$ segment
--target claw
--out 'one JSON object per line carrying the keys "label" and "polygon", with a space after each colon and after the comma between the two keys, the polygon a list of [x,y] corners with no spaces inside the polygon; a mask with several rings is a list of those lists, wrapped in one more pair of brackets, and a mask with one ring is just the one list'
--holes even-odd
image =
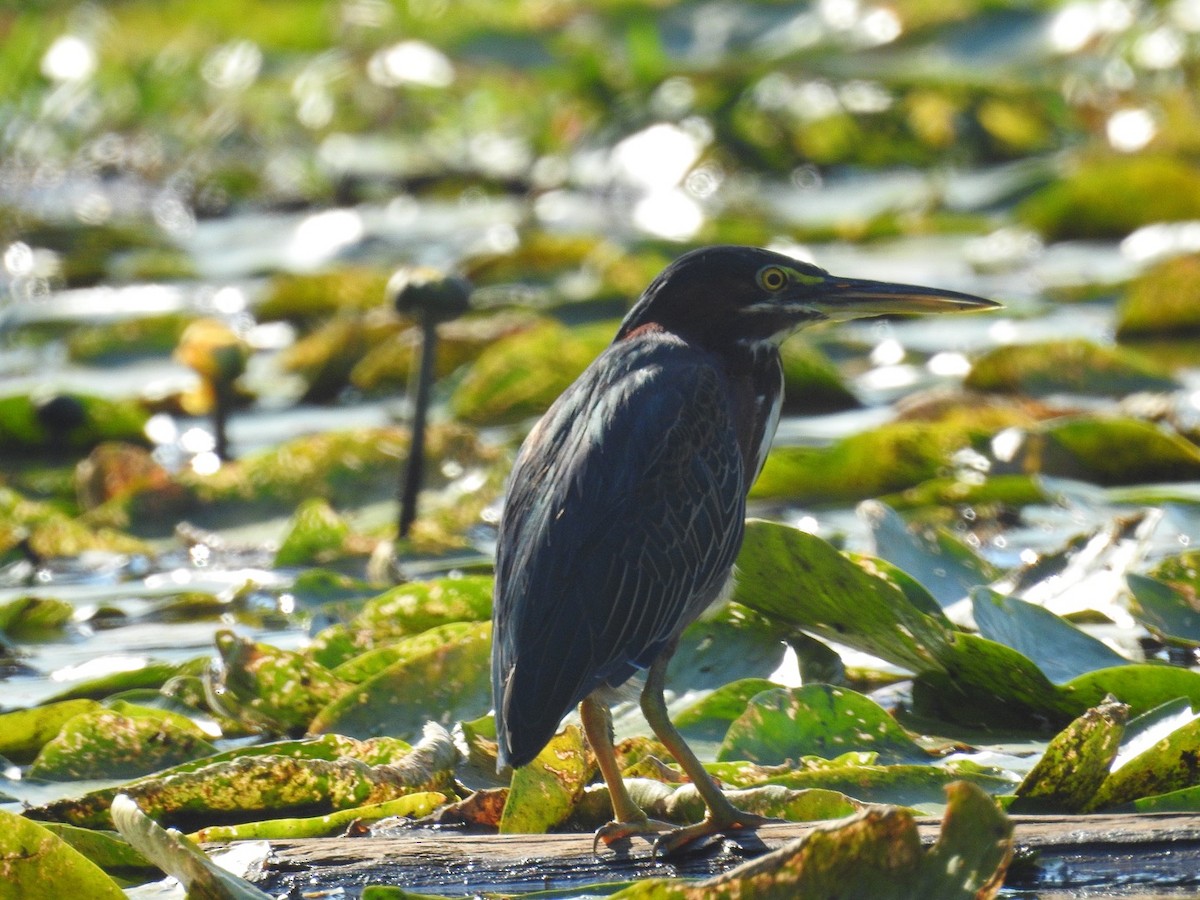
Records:
{"label": "claw", "polygon": [[602,826],[595,832],[593,844],[593,854],[599,856],[599,845],[601,841],[607,846],[636,835],[661,835],[665,832],[670,832],[675,826],[661,821],[647,818],[641,820],[626,822],[611,821]]}
{"label": "claw", "polygon": [[734,831],[753,830],[763,825],[784,821],[735,810],[734,815],[715,818],[710,814],[698,823],[674,829],[660,835],[655,841],[653,847],[653,856],[655,860],[670,856],[689,846],[707,837]]}

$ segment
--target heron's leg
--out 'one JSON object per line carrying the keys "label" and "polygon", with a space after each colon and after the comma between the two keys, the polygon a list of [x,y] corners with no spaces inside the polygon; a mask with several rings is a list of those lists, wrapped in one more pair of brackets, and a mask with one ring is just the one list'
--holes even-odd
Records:
{"label": "heron's leg", "polygon": [[645,718],[660,741],[680,765],[704,801],[707,808],[706,816],[700,823],[676,829],[660,837],[655,845],[656,852],[670,853],[706,836],[732,830],[755,828],[773,820],[736,809],[725,796],[670,720],[664,697],[666,669],[675,649],[672,644],[649,669],[647,681],[641,695],[641,707]]}
{"label": "heron's leg", "polygon": [[615,818],[596,832],[593,853],[601,840],[607,844],[635,834],[658,833],[671,828],[668,824],[649,819],[645,813],[631,798],[622,778],[613,743],[612,722],[611,713],[607,704],[593,696],[588,696],[581,702],[579,707],[583,728],[589,744],[595,754],[603,778],[608,788]]}

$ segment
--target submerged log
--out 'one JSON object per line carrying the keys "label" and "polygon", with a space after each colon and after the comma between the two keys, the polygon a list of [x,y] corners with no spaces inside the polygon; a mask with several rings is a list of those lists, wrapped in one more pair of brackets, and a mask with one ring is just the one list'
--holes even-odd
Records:
{"label": "submerged log", "polygon": [[[271,841],[269,856],[254,882],[268,892],[279,894],[294,888],[309,892],[340,887],[353,895],[365,884],[388,884],[414,891],[461,897],[484,891],[516,892],[568,888],[654,876],[705,877],[724,872],[751,857],[772,850],[811,831],[818,823],[790,823],[765,826],[756,833],[722,841],[678,859],[654,860],[649,843],[640,839],[592,854],[592,835],[570,834],[496,836],[417,827],[384,837],[350,837]],[[1200,815],[1167,813],[1159,814],[1069,816],[1012,816],[1017,855],[1005,884],[1012,889],[1066,891],[1086,887],[1116,887],[1144,898],[1147,886],[1161,889],[1200,885]],[[919,819],[920,832],[925,842],[935,841],[941,823],[935,819]]]}

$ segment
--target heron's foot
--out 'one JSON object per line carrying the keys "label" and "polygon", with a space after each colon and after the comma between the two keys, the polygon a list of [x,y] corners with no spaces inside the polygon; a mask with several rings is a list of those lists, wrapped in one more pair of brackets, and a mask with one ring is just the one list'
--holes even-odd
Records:
{"label": "heron's foot", "polygon": [[677,826],[647,817],[635,820],[622,822],[618,821],[611,821],[600,827],[595,833],[593,845],[593,854],[598,855],[601,841],[606,846],[636,835],[663,835]]}
{"label": "heron's foot", "polygon": [[711,812],[701,821],[691,825],[675,828],[660,835],[654,843],[654,858],[667,857],[687,848],[706,838],[721,834],[742,831],[752,831],[765,824],[776,823],[785,821],[736,810],[715,817]]}

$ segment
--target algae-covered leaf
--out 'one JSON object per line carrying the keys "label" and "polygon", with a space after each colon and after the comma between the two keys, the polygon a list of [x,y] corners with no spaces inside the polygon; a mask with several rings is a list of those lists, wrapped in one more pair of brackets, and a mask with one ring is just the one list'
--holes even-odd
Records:
{"label": "algae-covered leaf", "polygon": [[907,807],[936,805],[943,801],[945,786],[959,780],[969,781],[989,793],[995,794],[1012,792],[1016,785],[1015,779],[1003,773],[925,764],[901,764],[885,765],[856,763],[849,756],[839,765],[801,766],[788,773],[773,776],[764,782],[796,789],[821,788],[837,791],[862,802],[900,805]]}
{"label": "algae-covered leaf", "polygon": [[424,632],[438,625],[468,621],[485,621],[491,617],[493,579],[488,576],[464,576],[403,584],[371,599],[351,622],[350,629],[358,638],[358,646],[365,649]]}
{"label": "algae-covered leaf", "polygon": [[350,528],[324,499],[313,498],[303,502],[297,509],[275,556],[274,563],[277,567],[326,564],[344,555],[346,541],[350,534]]}
{"label": "algae-covered leaf", "polygon": [[1129,710],[1127,706],[1116,701],[1109,700],[1083,714],[1052,740],[1044,753],[1016,790],[1016,797],[1009,807],[1011,812],[1043,812],[1080,813],[1087,807],[1108,775],[1124,733]]}
{"label": "algae-covered leaf", "polygon": [[215,707],[224,714],[253,726],[287,733],[305,730],[319,711],[347,691],[349,686],[324,667],[301,654],[244,639],[230,631],[223,630],[216,633],[215,640],[222,663],[209,693]]}
{"label": "algae-covered leaf", "polygon": [[856,408],[861,403],[846,385],[836,365],[819,349],[811,343],[802,339],[790,339],[782,345],[780,353],[784,377],[784,411],[793,414],[817,414]]}
{"label": "algae-covered leaf", "polygon": [[1200,448],[1176,433],[1140,419],[1082,417],[1049,424],[1040,434],[1042,441],[1038,454],[1040,471],[1044,474],[1077,479],[1107,486],[1127,485],[1148,482],[1170,482],[1200,479]]}
{"label": "algae-covered leaf", "polygon": [[29,596],[15,599],[0,605],[0,632],[17,641],[40,640],[60,633],[73,616],[75,607],[62,600]]}
{"label": "algae-covered leaf", "polygon": [[772,619],[807,630],[870,653],[914,671],[938,667],[937,650],[947,642],[947,623],[913,606],[898,586],[870,572],[846,557],[821,538],[785,525],[759,520],[749,520],[738,560],[734,599]]}
{"label": "algae-covered leaf", "polygon": [[180,667],[175,664],[148,661],[131,668],[71,684],[47,699],[45,703],[52,703],[83,698],[97,700],[102,700],[113,694],[130,690],[151,688],[158,689],[178,673]]}
{"label": "algae-covered leaf", "polygon": [[1200,706],[1200,672],[1163,664],[1129,664],[1117,667],[1102,669],[1084,674],[1061,686],[1062,694],[1082,710],[1100,704],[1109,694],[1130,707],[1131,715],[1139,716],[1169,701],[1183,699]]}
{"label": "algae-covered leaf", "polygon": [[[841,818],[857,812],[864,804],[838,791],[816,787],[796,789],[776,784],[767,784],[743,789],[725,790],[724,794],[737,809],[764,817],[799,822]],[[649,817],[659,820],[684,824],[699,822],[704,818],[707,808],[702,797],[691,783],[666,786],[667,790],[644,793],[637,798]]]}
{"label": "algae-covered leaf", "polygon": [[1163,581],[1152,577],[1130,573],[1125,577],[1135,600],[1131,611],[1137,620],[1162,639],[1175,643],[1200,644],[1200,610],[1182,591]]}
{"label": "algae-covered leaf", "polygon": [[85,898],[89,900],[124,900],[125,894],[104,871],[65,841],[42,826],[21,816],[0,810],[0,892],[1,900],[59,900],[64,897]]}
{"label": "algae-covered leaf", "polygon": [[532,762],[514,772],[499,828],[500,834],[545,833],[565,819],[570,813],[591,771],[584,749],[582,733],[578,727],[569,724],[543,748]]}
{"label": "algae-covered leaf", "polygon": [[273,819],[226,826],[212,826],[202,829],[190,836],[200,842],[222,842],[238,840],[278,840],[330,836],[340,833],[353,822],[368,822],[390,817],[422,818],[447,802],[447,796],[440,792],[416,792],[389,801],[337,811],[324,816],[301,818]]}
{"label": "algae-covered leaf", "polygon": [[1200,332],[1200,255],[1193,254],[1169,259],[1153,267],[1135,279],[1128,287],[1117,308],[1117,336],[1121,339],[1150,336],[1175,337]]}
{"label": "algae-covered leaf", "polygon": [[52,780],[80,780],[98,778],[131,778],[215,753],[215,748],[195,726],[184,717],[155,710],[130,708],[123,709],[96,709],[81,714],[66,722],[57,736],[43,746],[29,771],[30,777]]}
{"label": "algae-covered leaf", "polygon": [[58,734],[66,722],[80,715],[100,709],[100,703],[91,699],[75,699],[51,703],[42,706],[0,713],[0,755],[16,763],[29,763],[41,748]]}
{"label": "algae-covered leaf", "polygon": [[459,759],[458,751],[446,730],[431,723],[412,751],[394,762],[372,765],[351,757],[327,759],[269,755],[234,756],[198,767],[186,766],[169,773],[143,778],[116,789],[94,791],[81,798],[55,801],[28,811],[27,815],[42,820],[61,821],[86,827],[110,827],[109,807],[118,791],[129,795],[152,817],[165,823],[185,823],[193,827],[244,820],[248,817],[265,818],[337,810],[381,802],[416,792],[440,791],[448,785]]}
{"label": "algae-covered leaf", "polygon": [[869,808],[848,819],[816,829],[807,836],[720,875],[691,884],[671,878],[642,881],[613,895],[622,900],[732,900],[751,896],[763,900],[791,900],[798,897],[869,897],[873,900],[909,900],[915,896],[945,900],[985,900],[996,896],[1002,885],[1012,851],[1012,824],[987,795],[970,784],[958,783],[947,789],[948,802],[938,842],[927,851],[923,850],[915,821],[907,811],[890,808]]}
{"label": "algae-covered leaf", "polygon": [[1147,712],[1130,722],[1126,730],[1126,738],[1119,750],[1111,771],[1084,811],[1092,811],[1131,802],[1140,798],[1179,791],[1200,785],[1200,773],[1195,762],[1200,755],[1200,715],[1192,709],[1195,702],[1176,699]]}
{"label": "algae-covered leaf", "polygon": [[847,689],[818,684],[792,689],[781,688],[764,692],[753,698],[742,715],[730,725],[717,760],[746,760],[767,766],[810,755],[828,758],[853,750],[874,752],[881,763],[905,762],[928,759],[928,755],[888,713],[867,697]]}
{"label": "algae-covered leaf", "polygon": [[448,642],[394,663],[360,684],[354,686],[319,712],[309,726],[310,733],[334,732],[360,738],[388,734],[407,738],[419,732],[430,718],[448,725],[460,719],[474,719],[486,712],[492,703],[489,664],[491,622],[478,622]]}
{"label": "algae-covered leaf", "polygon": [[120,795],[114,800],[111,813],[117,829],[138,851],[180,882],[188,892],[188,896],[203,900],[270,900],[270,896],[249,883],[213,863],[194,843],[174,829],[164,829],[142,811],[134,800],[125,795]]}
{"label": "algae-covered leaf", "polygon": [[1128,664],[1128,660],[1109,647],[1043,607],[984,588],[979,588],[971,592],[974,619],[981,634],[991,640],[1016,649],[1030,659],[1054,682],[1061,683],[1095,670]]}
{"label": "algae-covered leaf", "polygon": [[1140,813],[1145,812],[1200,812],[1200,785],[1137,799],[1131,803],[1133,810]]}
{"label": "algae-covered leaf", "polygon": [[337,677],[352,684],[360,684],[394,664],[426,654],[457,640],[478,627],[478,622],[451,622],[401,639],[358,655],[337,666],[333,671]]}
{"label": "algae-covered leaf", "polygon": [[1018,392],[1035,395],[1064,393],[1118,397],[1138,391],[1169,391],[1179,386],[1167,369],[1136,352],[1123,347],[1104,347],[1082,338],[1023,344],[1003,345],[988,351],[976,360],[964,382],[965,387],[982,391]]}
{"label": "algae-covered leaf", "polygon": [[615,324],[603,323],[572,329],[556,322],[548,322],[500,339],[481,353],[471,366],[451,397],[451,407],[456,419],[476,425],[491,425],[515,422],[543,413],[612,339]]}

